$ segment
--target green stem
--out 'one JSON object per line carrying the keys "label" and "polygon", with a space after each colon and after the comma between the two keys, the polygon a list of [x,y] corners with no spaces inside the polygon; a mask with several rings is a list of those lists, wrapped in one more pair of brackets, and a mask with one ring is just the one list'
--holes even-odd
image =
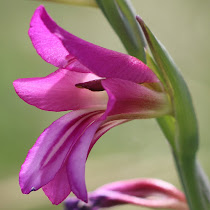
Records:
{"label": "green stem", "polygon": [[199,172],[196,163],[195,158],[191,158],[181,157],[177,154],[174,152],[173,154],[179,176],[184,189],[185,193],[188,203],[190,210],[207,210],[207,204],[204,198],[204,196],[202,192],[201,191],[200,185],[198,179],[198,174]]}
{"label": "green stem", "polygon": [[203,169],[200,165],[198,161],[196,162],[197,172],[199,182],[199,186],[202,194],[203,194],[205,203],[206,204],[206,208],[209,209],[210,209],[210,184],[208,178],[205,173]]}
{"label": "green stem", "polygon": [[156,119],[158,123],[166,137],[171,145],[173,155],[177,170],[178,175],[182,184],[190,209],[193,210],[199,209],[200,210],[210,210],[210,185],[207,177],[202,168],[199,164],[195,157],[190,158],[184,157],[183,157],[176,152],[175,152],[173,148],[175,148],[174,141],[175,131],[173,128],[173,119],[168,116]]}

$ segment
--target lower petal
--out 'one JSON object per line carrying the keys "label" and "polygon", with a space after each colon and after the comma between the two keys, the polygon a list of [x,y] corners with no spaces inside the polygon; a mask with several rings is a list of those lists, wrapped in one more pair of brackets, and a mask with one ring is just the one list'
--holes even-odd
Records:
{"label": "lower petal", "polygon": [[89,201],[88,200],[87,195],[87,191],[85,183],[85,165],[88,152],[91,142],[97,130],[101,124],[102,123],[99,119],[91,125],[86,130],[77,142],[72,150],[68,160],[67,166],[68,174],[71,186],[72,191],[77,197],[85,202]]}
{"label": "lower petal", "polygon": [[71,190],[68,179],[66,170],[66,166],[64,165],[59,171],[53,179],[46,185],[42,188],[44,192],[52,203],[57,205],[59,204],[70,194]]}
{"label": "lower petal", "polygon": [[103,119],[107,116],[104,115],[97,120],[92,124],[87,129],[75,145],[70,154],[69,159],[67,164],[69,179],[71,183],[72,192],[80,199],[86,202],[87,202],[87,191],[85,181],[85,164],[88,156],[92,148],[99,138],[109,130],[114,127],[123,123],[127,122],[129,120],[122,120],[106,121]]}
{"label": "lower petal", "polygon": [[39,189],[51,181],[59,171],[65,163],[66,158],[71,150],[76,141],[80,138],[82,132],[96,119],[101,115],[101,111],[80,110],[82,111],[74,111],[65,115],[57,120],[42,133],[34,145],[29,152],[25,161],[21,168],[19,182],[20,180],[20,186],[23,193],[26,194]]}

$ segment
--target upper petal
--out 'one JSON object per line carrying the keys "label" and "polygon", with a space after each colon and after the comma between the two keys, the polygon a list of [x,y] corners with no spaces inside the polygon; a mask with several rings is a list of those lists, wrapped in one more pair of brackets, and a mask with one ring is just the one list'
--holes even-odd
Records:
{"label": "upper petal", "polygon": [[41,78],[34,78],[20,79],[16,80],[13,84],[17,93],[23,100],[29,104],[41,109],[49,111],[59,111],[74,110],[86,108],[105,108],[107,103],[107,96],[105,91],[101,92],[93,92],[89,90],[75,87],[76,84],[92,80],[99,78],[91,73],[82,73],[71,71],[64,69],[60,69],[55,72],[45,77]]}
{"label": "upper petal", "polygon": [[83,40],[69,33],[57,25],[49,16],[45,10],[43,6],[37,8],[31,21],[31,27],[29,31],[29,34],[34,45],[38,52],[46,61],[51,63],[57,66],[65,66],[73,59],[77,59],[80,63],[86,67],[92,72],[97,75],[101,77],[112,78],[119,78],[132,81],[138,83],[151,82],[155,82],[159,81],[155,74],[142,62],[134,57],[128,55],[103,48]]}
{"label": "upper petal", "polygon": [[164,114],[170,114],[171,108],[167,95],[165,93],[156,91],[139,84],[133,83],[134,82],[118,79],[106,79],[102,80],[102,84],[109,96],[109,101],[107,107],[106,113],[108,116],[117,115],[119,116],[118,119],[148,118],[160,116]]}
{"label": "upper petal", "polygon": [[21,168],[20,175],[20,186],[23,193],[27,194],[42,187],[54,179],[56,175],[65,163],[67,156],[71,151],[72,148],[86,128],[101,114],[101,111],[80,110],[82,111],[74,111],[65,115],[50,125],[40,136],[34,145],[29,152],[24,163]]}
{"label": "upper petal", "polygon": [[[61,68],[67,65],[69,60],[70,60],[74,57],[69,57],[69,53],[68,52],[63,46],[62,41],[57,38],[56,33],[54,30],[54,28],[58,27],[55,22],[51,19],[45,11],[43,7],[44,6],[39,6],[35,12],[31,20],[30,24],[29,35],[34,46],[40,56],[46,61],[60,68]],[[54,31],[54,34],[51,32]]]}

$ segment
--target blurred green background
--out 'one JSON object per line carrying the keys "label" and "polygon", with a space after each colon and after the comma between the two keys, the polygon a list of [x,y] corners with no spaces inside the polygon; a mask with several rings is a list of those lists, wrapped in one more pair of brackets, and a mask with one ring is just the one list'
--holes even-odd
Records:
{"label": "blurred green background", "polygon": [[[43,130],[63,113],[56,113],[41,111],[25,103],[16,95],[12,85],[13,80],[18,78],[44,76],[54,71],[55,67],[44,62],[36,53],[27,35],[30,19],[35,9],[41,2],[26,0],[0,0],[0,23],[1,27],[0,38],[1,89],[1,116],[0,177],[0,209],[24,209],[35,210],[62,209],[62,205],[53,207],[41,190],[27,195],[22,195],[18,185],[18,173],[28,151]],[[171,1],[163,0],[132,0],[137,12],[145,21],[151,29],[167,48],[182,71],[191,91],[200,127],[200,142],[199,159],[205,170],[210,175],[209,153],[210,147],[209,134],[210,114],[210,75],[209,71],[210,59],[210,23],[210,1],[182,0]],[[136,120],[113,129],[100,139],[92,151],[86,166],[86,180],[89,192],[106,183],[117,180],[141,177],[156,177],[170,182],[180,187],[169,147],[155,120]],[[103,16],[99,9],[87,8],[49,3],[44,3],[51,16],[64,28],[76,35],[91,42],[113,50],[125,52],[124,48]],[[114,208],[118,210],[132,209],[142,209],[138,207],[125,206]]]}

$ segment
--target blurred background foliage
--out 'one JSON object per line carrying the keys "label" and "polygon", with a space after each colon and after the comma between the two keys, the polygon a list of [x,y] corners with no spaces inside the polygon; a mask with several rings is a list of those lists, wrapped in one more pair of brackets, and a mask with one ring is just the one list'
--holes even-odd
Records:
{"label": "blurred background foliage", "polygon": [[[57,68],[44,62],[35,52],[27,34],[31,16],[40,2],[28,0],[0,0],[0,20],[1,30],[0,35],[1,93],[1,116],[0,120],[1,126],[0,167],[0,209],[24,209],[35,210],[62,209],[62,205],[53,207],[41,190],[34,192],[29,195],[22,195],[18,185],[18,173],[28,151],[43,130],[56,119],[65,113],[55,113],[42,111],[30,106],[18,98],[11,83],[18,78],[46,76]],[[142,17],[153,32],[166,47],[182,71],[191,91],[200,127],[200,142],[199,159],[205,170],[210,175],[209,153],[210,147],[210,134],[209,130],[210,118],[210,78],[209,67],[210,61],[209,57],[210,53],[210,27],[209,23],[210,15],[210,1],[182,0],[171,1],[163,0],[132,0],[138,14]],[[140,177],[156,177],[172,183],[180,188],[169,147],[158,126],[154,120],[136,120],[113,129],[100,139],[92,151],[86,166],[86,180],[89,192],[106,183],[118,180]],[[94,8],[86,8],[50,3],[44,3],[49,13],[59,25],[74,34],[84,39],[107,48],[118,51],[125,52],[121,43],[99,10]],[[119,210],[132,209],[142,209],[138,207],[125,206],[114,208]]]}

